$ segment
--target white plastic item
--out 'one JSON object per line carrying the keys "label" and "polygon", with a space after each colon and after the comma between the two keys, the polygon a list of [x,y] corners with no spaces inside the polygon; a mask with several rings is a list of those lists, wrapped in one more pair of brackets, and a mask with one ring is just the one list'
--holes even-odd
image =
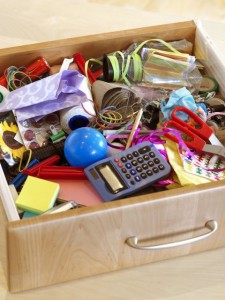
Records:
{"label": "white plastic item", "polygon": [[78,128],[87,126],[89,122],[90,119],[95,116],[95,112],[92,101],[87,101],[81,105],[68,108],[64,109],[60,111],[60,122],[63,130],[68,134],[72,132],[74,130]]}

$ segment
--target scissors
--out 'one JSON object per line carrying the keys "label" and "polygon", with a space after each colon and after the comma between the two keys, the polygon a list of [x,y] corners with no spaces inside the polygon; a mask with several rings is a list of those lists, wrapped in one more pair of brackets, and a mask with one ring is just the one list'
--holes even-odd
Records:
{"label": "scissors", "polygon": [[[171,114],[171,120],[166,121],[163,126],[163,128],[173,128],[179,131],[184,134],[185,138],[184,143],[190,148],[198,151],[202,151],[221,156],[225,158],[225,148],[215,135],[211,127],[210,127],[196,114],[190,110],[185,107],[178,106],[174,109]],[[195,127],[190,125],[181,119],[176,115],[179,111],[184,113],[194,120],[195,124]],[[164,135],[178,144],[178,140],[175,135],[170,134],[169,132]],[[207,144],[208,140],[211,144]],[[181,139],[184,139],[183,135]]]}

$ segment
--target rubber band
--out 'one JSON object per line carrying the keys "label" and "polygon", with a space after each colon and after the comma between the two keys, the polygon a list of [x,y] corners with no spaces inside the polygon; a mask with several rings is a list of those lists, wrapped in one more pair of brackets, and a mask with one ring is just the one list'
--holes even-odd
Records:
{"label": "rubber band", "polygon": [[119,113],[115,111],[105,111],[105,114],[99,113],[99,117],[104,120],[105,118],[105,120],[118,121],[122,120],[122,115]]}
{"label": "rubber band", "polygon": [[[25,169],[26,169],[29,164],[31,160],[32,154],[32,150],[30,149],[26,149],[28,150],[24,151],[20,160],[19,166],[18,167],[18,171],[21,172]],[[26,162],[24,168],[20,168],[22,167],[22,163],[24,159],[24,155],[27,153],[28,153],[28,157]]]}
{"label": "rubber band", "polygon": [[215,113],[208,114],[207,119],[208,120],[209,120],[213,117],[219,115],[223,115],[224,117],[225,113],[225,112],[213,112]]}
{"label": "rubber band", "polygon": [[[7,83],[7,88],[12,91],[13,90],[14,90],[28,84],[32,82],[32,80],[30,76],[26,73],[21,70],[27,70],[25,69],[27,68],[23,67],[18,68],[14,66],[10,66],[10,67],[6,69],[4,73]],[[37,78],[39,78],[38,75]]]}

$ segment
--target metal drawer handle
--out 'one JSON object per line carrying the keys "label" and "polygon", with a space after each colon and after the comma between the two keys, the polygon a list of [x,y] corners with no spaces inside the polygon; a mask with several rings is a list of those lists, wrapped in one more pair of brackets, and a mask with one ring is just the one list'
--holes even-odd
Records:
{"label": "metal drawer handle", "polygon": [[140,240],[135,236],[127,238],[125,242],[128,245],[131,247],[141,250],[157,250],[175,247],[184,245],[199,241],[203,239],[207,238],[217,231],[218,225],[216,221],[214,220],[210,220],[205,223],[205,227],[211,231],[207,233],[196,237],[185,240],[170,243],[166,244],[155,245],[151,246],[142,246],[138,245],[139,242],[143,242],[143,240]]}

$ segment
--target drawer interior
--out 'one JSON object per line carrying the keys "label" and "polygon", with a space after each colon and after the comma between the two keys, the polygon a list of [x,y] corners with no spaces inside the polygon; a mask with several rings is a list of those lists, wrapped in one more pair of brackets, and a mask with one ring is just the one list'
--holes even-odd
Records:
{"label": "drawer interior", "polygon": [[[151,38],[157,38],[169,41],[184,39],[193,43],[194,54],[206,67],[206,74],[213,75],[218,80],[221,94],[224,95],[225,85],[224,81],[222,79],[225,75],[225,69],[221,68],[221,57],[217,54],[216,50],[210,41],[203,29],[192,21],[156,26],[110,33],[67,39],[56,41],[33,44],[25,46],[15,47],[0,50],[0,70],[3,70],[10,65],[21,65],[21,61],[24,65],[28,65],[40,56],[44,56],[50,65],[61,64],[65,57],[70,58],[74,53],[79,52],[87,59],[100,57],[105,53],[110,53],[119,49],[126,49],[131,43],[144,41]],[[126,199],[113,203],[113,206],[122,205],[126,203]],[[182,189],[178,189],[177,193],[182,195]],[[104,203],[98,206],[108,208]],[[148,194],[148,188],[143,192]],[[88,210],[93,208],[85,208],[81,210]],[[132,198],[135,203],[135,194]],[[27,221],[20,220],[22,227],[22,223]],[[50,217],[54,219],[54,215]]]}
{"label": "drawer interior", "polygon": [[[225,84],[223,80],[225,77],[225,68],[221,68],[221,58],[212,44],[205,36],[204,30],[196,25],[193,21],[184,22],[143,28],[82,37],[42,43],[25,46],[9,48],[0,50],[0,70],[3,70],[10,65],[29,65],[38,57],[43,56],[48,62],[51,65],[61,64],[65,57],[70,58],[74,53],[79,52],[87,59],[100,57],[105,53],[110,53],[119,49],[124,49],[134,42],[140,42],[152,38],[159,38],[168,41],[186,39],[194,44],[194,54],[206,66],[207,74],[215,76],[219,83],[221,96],[225,96]],[[10,261],[10,256],[14,255],[13,250],[13,239],[28,237],[32,240],[32,228],[37,235],[36,229],[40,226],[56,223],[55,230],[57,230],[57,225],[62,226],[64,221],[76,218],[84,218],[88,216],[99,214],[105,211],[116,211],[122,208],[126,209],[136,206],[143,205],[147,202],[156,201],[171,201],[171,199],[177,197],[181,199],[183,194],[189,194],[191,196],[196,194],[200,195],[202,190],[211,189],[221,189],[224,183],[222,182],[213,182],[209,184],[196,187],[180,188],[175,191],[173,190],[161,191],[149,194],[147,189],[144,195],[135,195],[131,197],[108,203],[104,203],[91,207],[85,207],[66,212],[48,216],[44,216],[11,222],[7,222],[5,217],[5,229],[7,226],[7,232],[8,236],[5,240],[5,248],[7,248],[7,240],[10,241],[9,258],[10,270],[14,269]]]}

